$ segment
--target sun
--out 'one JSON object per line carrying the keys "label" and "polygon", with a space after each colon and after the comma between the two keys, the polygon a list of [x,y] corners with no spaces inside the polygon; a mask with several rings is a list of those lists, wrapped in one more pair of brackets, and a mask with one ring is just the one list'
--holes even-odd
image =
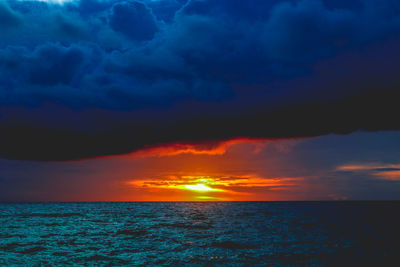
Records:
{"label": "sun", "polygon": [[229,184],[225,180],[221,181],[219,177],[217,178],[205,175],[182,175],[180,176],[173,176],[165,177],[165,179],[150,179],[129,181],[128,184],[139,188],[154,189],[170,189],[174,190],[191,191],[190,195],[194,195],[192,196],[203,200],[225,200],[218,195],[221,193],[226,194],[233,193],[226,188]]}
{"label": "sun", "polygon": [[202,192],[215,191],[221,191],[218,189],[212,188],[206,185],[202,184],[195,184],[193,185],[183,185],[182,187],[189,190]]}

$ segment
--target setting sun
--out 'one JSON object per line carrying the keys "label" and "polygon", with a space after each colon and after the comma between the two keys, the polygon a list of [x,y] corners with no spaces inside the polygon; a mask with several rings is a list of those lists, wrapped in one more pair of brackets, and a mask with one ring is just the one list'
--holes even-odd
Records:
{"label": "setting sun", "polygon": [[219,189],[212,188],[203,184],[196,184],[194,185],[183,185],[184,188],[189,190],[205,192],[208,191],[223,191]]}
{"label": "setting sun", "polygon": [[125,183],[135,190],[139,190],[152,196],[149,199],[153,201],[158,199],[156,194],[163,196],[163,200],[186,201],[195,201],[216,200],[220,201],[233,200],[237,201],[244,200],[254,200],[267,199],[264,194],[262,199],[258,193],[268,189],[268,195],[277,198],[286,190],[293,188],[299,188],[303,180],[303,177],[261,177],[255,174],[241,174],[231,175],[228,173],[211,173],[208,175],[200,174],[183,175],[185,174],[163,175],[159,177],[140,179],[134,179]]}

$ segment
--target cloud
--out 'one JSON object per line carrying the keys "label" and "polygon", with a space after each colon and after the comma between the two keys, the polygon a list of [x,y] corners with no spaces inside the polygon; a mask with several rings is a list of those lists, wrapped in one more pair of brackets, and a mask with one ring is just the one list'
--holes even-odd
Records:
{"label": "cloud", "polygon": [[5,30],[5,29],[17,26],[21,23],[21,20],[18,14],[11,9],[9,7],[6,2],[1,2],[0,5],[0,29]]}
{"label": "cloud", "polygon": [[[35,68],[30,68],[29,79],[30,84],[37,84],[43,86],[61,84],[70,84],[83,60],[84,55],[82,51],[76,48],[62,49],[52,46],[38,48],[36,52],[36,57],[34,60]],[[26,62],[28,59],[21,59]]]}
{"label": "cloud", "polygon": [[119,154],[170,143],[186,146],[212,140],[229,140],[239,137],[280,139],[322,135],[330,133],[347,133],[358,129],[371,130],[399,129],[400,125],[392,116],[400,111],[396,101],[398,97],[400,58],[400,6],[392,1],[333,1],[323,0],[269,1],[217,1],[199,0],[185,1],[165,0],[157,2],[145,1],[83,0],[57,5],[40,2],[8,0],[0,5],[0,29],[4,28],[0,42],[0,134],[1,156],[8,158],[42,160],[63,160]]}
{"label": "cloud", "polygon": [[155,19],[150,9],[148,8],[142,3],[134,1],[135,2],[124,2],[116,3],[112,8],[110,19],[110,26],[115,30],[124,34],[129,38],[138,41],[142,41],[149,40],[153,39],[154,35],[158,30]]}
{"label": "cloud", "polygon": [[379,179],[393,181],[399,181],[400,179],[400,164],[382,164],[374,163],[376,164],[371,163],[373,164],[364,164],[344,165],[340,166],[335,170],[342,172],[350,172],[361,173],[374,176],[378,178]]}
{"label": "cloud", "polygon": [[400,164],[384,164],[374,163],[371,163],[367,164],[356,164],[350,165],[352,164],[339,166],[335,169],[338,171],[376,171],[374,172],[399,171],[400,169]]}
{"label": "cloud", "polygon": [[[254,148],[253,153],[257,153],[267,144],[269,140],[263,139],[237,138],[228,140],[208,141],[201,143],[175,143],[158,146],[151,147],[147,147],[143,149],[133,152],[130,156],[137,157],[151,157],[172,156],[184,154],[203,155],[222,155],[226,153],[228,149],[236,145],[243,144],[251,144]],[[279,146],[278,149],[282,149]]]}

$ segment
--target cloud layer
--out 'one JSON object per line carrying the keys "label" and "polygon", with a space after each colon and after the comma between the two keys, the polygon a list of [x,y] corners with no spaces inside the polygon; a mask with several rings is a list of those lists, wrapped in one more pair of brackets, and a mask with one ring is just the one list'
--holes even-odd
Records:
{"label": "cloud layer", "polygon": [[400,129],[395,116],[400,111],[397,102],[400,85],[400,4],[391,0],[345,1],[321,0],[265,1],[199,0],[127,1],[113,0],[76,0],[61,5],[35,1],[6,0],[0,4],[0,155],[7,158],[41,160],[67,160],[126,153],[164,143],[192,144],[197,142],[225,140],[240,137],[265,138],[280,138],[314,136],[332,133],[347,133],[358,129],[371,130]]}

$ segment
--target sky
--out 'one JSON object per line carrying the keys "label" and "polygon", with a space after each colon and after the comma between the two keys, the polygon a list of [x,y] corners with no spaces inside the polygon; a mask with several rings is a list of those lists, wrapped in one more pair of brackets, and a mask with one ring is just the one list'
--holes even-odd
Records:
{"label": "sky", "polygon": [[395,0],[158,0],[2,0],[0,4],[0,202],[43,201],[127,201],[290,200],[360,200],[400,199],[400,125],[397,118],[400,81],[400,3]]}

